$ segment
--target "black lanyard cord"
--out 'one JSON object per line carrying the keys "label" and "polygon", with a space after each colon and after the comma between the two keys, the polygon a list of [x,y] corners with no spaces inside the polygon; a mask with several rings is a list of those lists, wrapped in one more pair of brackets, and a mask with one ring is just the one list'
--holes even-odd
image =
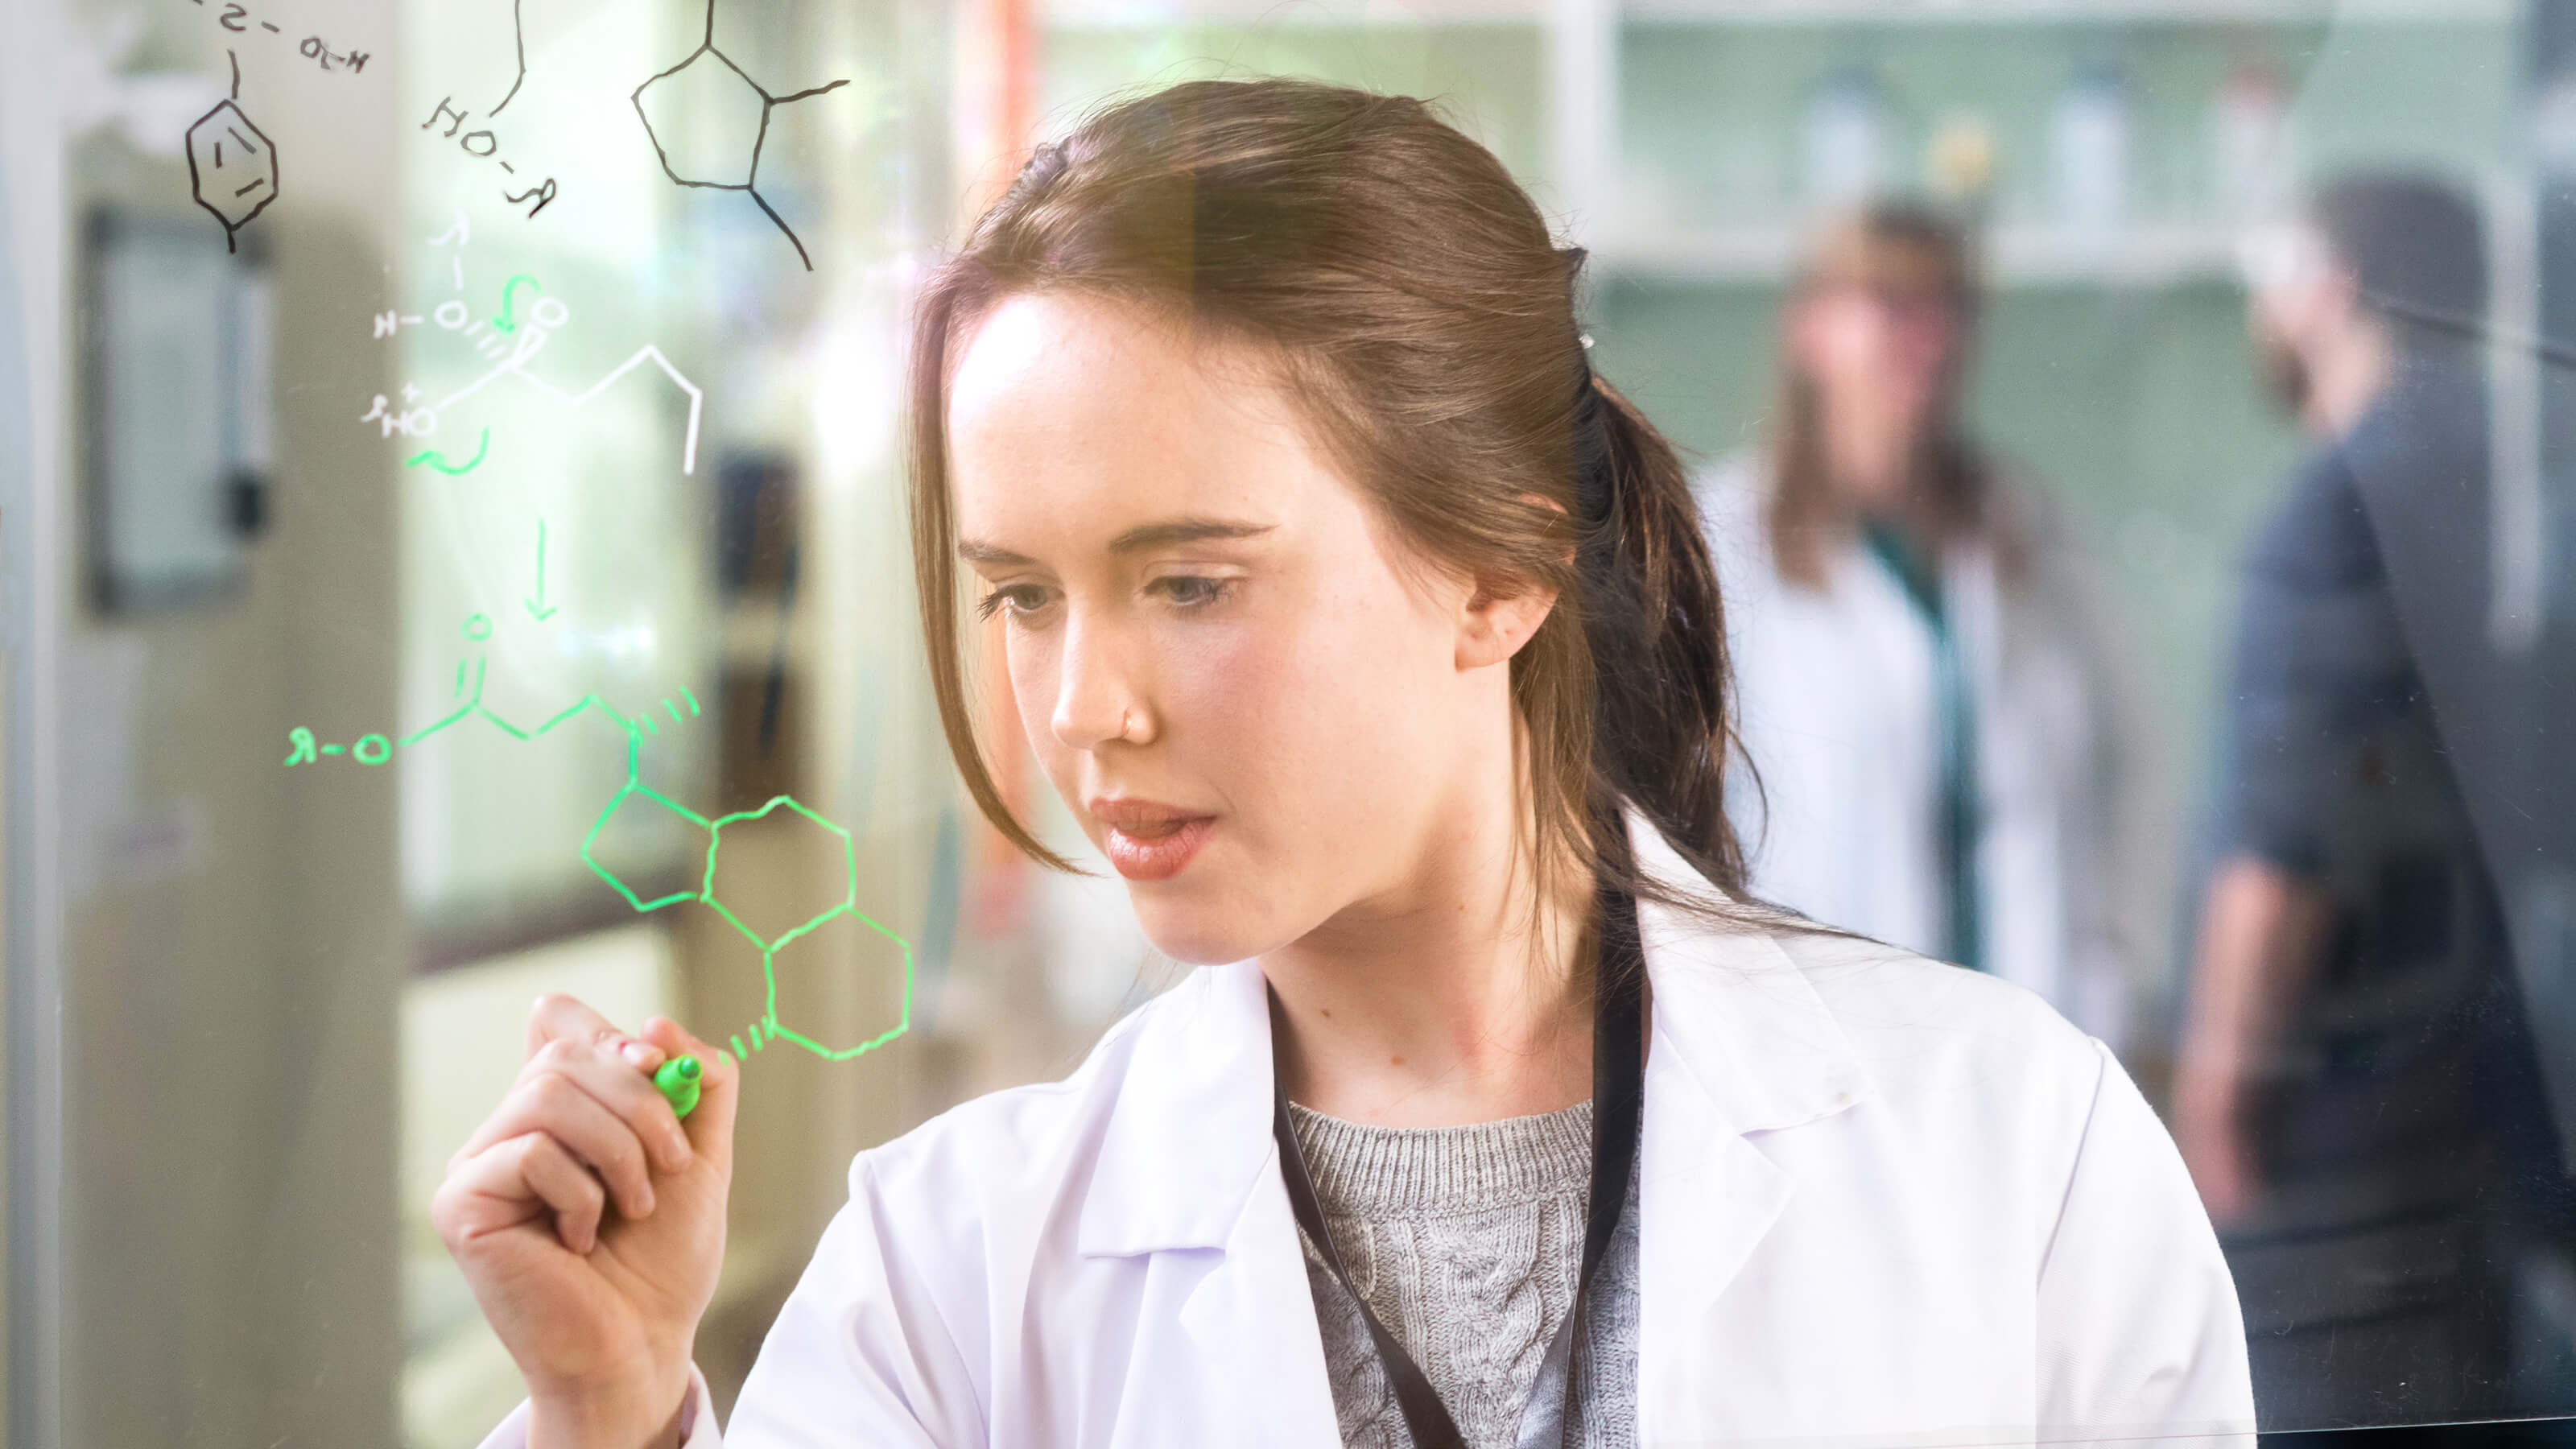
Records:
{"label": "black lanyard cord", "polygon": [[[1547,1346],[1520,1422],[1515,1449],[1561,1449],[1567,1429],[1574,1346],[1580,1340],[1590,1290],[1623,1214],[1638,1151],[1642,1105],[1645,971],[1634,899],[1607,881],[1597,891],[1598,902],[1592,1159],[1584,1249],[1574,1301]],[[1286,1190],[1297,1222],[1316,1246],[1335,1280],[1358,1307],[1417,1449],[1468,1449],[1460,1430],[1425,1375],[1356,1289],[1329,1230],[1291,1119],[1285,1091],[1274,1086],[1274,1127]]]}

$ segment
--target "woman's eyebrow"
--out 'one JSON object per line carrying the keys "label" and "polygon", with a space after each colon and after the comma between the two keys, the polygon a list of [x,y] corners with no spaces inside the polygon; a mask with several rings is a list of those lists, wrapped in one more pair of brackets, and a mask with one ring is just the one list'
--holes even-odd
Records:
{"label": "woman's eyebrow", "polygon": [[1145,525],[1125,531],[1112,540],[1109,546],[1110,553],[1120,554],[1176,544],[1215,539],[1236,539],[1256,537],[1271,532],[1275,525],[1216,519],[1185,518],[1161,523]]}
{"label": "woman's eyebrow", "polygon": [[1033,565],[1035,561],[1025,556],[989,543],[971,539],[961,539],[956,547],[957,557],[970,564],[1016,567]]}
{"label": "woman's eyebrow", "polygon": [[[1236,539],[1257,537],[1274,530],[1275,525],[1216,519],[1187,518],[1139,526],[1123,532],[1110,542],[1109,551],[1116,555],[1158,547],[1211,539]],[[1036,560],[995,544],[975,539],[961,539],[956,550],[960,559],[971,564],[1016,567],[1033,566]]]}

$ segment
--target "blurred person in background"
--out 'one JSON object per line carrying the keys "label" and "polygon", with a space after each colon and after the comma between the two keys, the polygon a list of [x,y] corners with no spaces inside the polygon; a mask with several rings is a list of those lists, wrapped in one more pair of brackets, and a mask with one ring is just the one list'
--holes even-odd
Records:
{"label": "blurred person in background", "polygon": [[2461,794],[2458,758],[2423,665],[2482,646],[2459,622],[2485,610],[2427,609],[2420,584],[2484,594],[2482,552],[2424,548],[2425,517],[2485,518],[2489,430],[2478,355],[2458,340],[2479,331],[2486,291],[2482,229],[2473,204],[2445,182],[2403,174],[2360,174],[2321,190],[2302,220],[2248,245],[2249,325],[2273,387],[2313,444],[2247,558],[2229,687],[2225,766],[2174,1100],[2176,1131],[2208,1205],[2225,1230],[2252,1338],[2258,1398],[2268,1425],[2492,1414],[2508,1409],[2508,1300],[2515,1239],[2563,1214],[2564,1183],[2494,883]]}
{"label": "blurred person in background", "polygon": [[1699,483],[1704,514],[1728,599],[1746,779],[1733,796],[1757,894],[1817,920],[2002,976],[2039,992],[2088,1032],[2122,1046],[2156,917],[2154,850],[2135,849],[2137,752],[2124,737],[2113,652],[2063,533],[2036,494],[2007,484],[1960,417],[1980,294],[1968,237],[1944,215],[1913,204],[1878,203],[1828,228],[1803,263],[1781,315],[1782,386],[1767,447],[1731,459]]}

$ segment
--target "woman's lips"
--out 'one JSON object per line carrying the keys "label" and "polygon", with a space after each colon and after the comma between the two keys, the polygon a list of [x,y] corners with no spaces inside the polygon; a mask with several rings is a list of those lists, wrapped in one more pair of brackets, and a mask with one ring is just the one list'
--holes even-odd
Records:
{"label": "woman's lips", "polygon": [[1209,837],[1215,818],[1149,802],[1094,800],[1088,808],[1104,827],[1103,850],[1118,873],[1132,881],[1165,880],[1184,869]]}

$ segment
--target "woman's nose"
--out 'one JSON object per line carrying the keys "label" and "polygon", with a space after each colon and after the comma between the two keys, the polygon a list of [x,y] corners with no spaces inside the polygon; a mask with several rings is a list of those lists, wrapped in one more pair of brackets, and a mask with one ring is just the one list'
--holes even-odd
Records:
{"label": "woman's nose", "polygon": [[1150,739],[1151,721],[1134,687],[1114,631],[1078,622],[1069,623],[1063,641],[1057,695],[1050,721],[1051,732],[1065,746],[1089,751],[1116,740],[1142,744]]}

